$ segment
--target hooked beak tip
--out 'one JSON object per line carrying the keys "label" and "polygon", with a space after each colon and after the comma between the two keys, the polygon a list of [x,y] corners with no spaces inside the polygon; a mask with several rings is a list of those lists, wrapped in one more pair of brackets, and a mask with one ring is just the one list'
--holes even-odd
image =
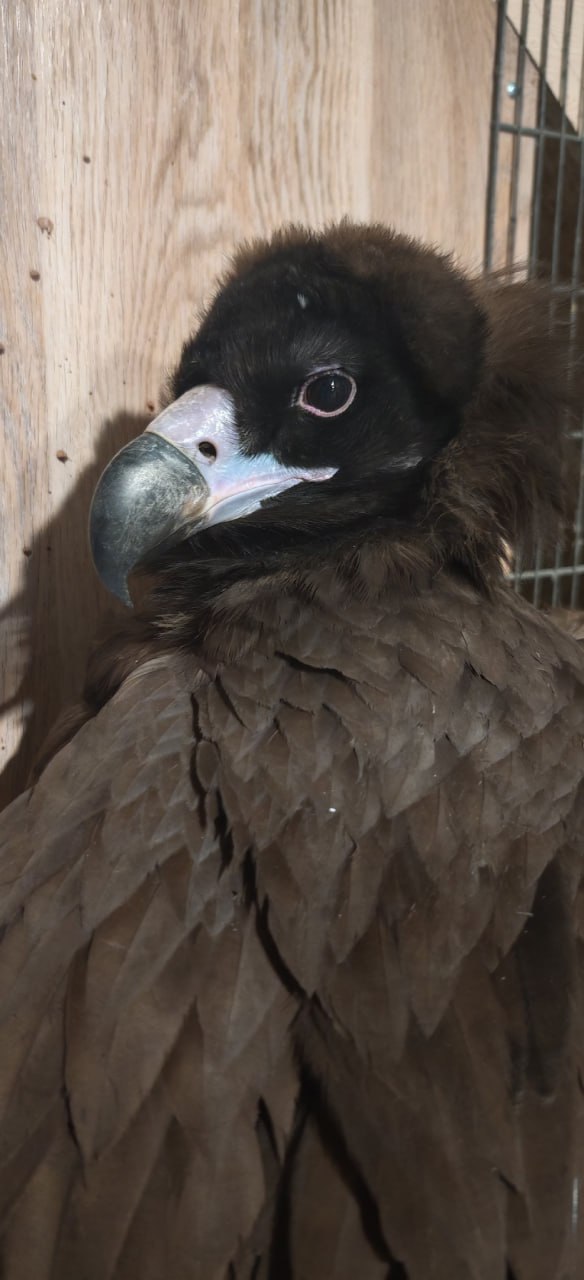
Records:
{"label": "hooked beak tip", "polygon": [[89,518],[89,537],[92,556],[97,572],[105,586],[127,605],[132,604],[127,585],[128,575],[148,553],[166,541],[194,518],[208,494],[208,487],[195,463],[160,435],[145,433],[119,452],[106,467],[95,490]]}

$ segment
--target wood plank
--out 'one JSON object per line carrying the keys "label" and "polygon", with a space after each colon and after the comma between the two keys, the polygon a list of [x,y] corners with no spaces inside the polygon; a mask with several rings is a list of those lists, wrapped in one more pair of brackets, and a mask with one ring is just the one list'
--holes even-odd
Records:
{"label": "wood plank", "polygon": [[374,142],[371,155],[372,215],[453,252],[464,264],[476,269],[482,267],[495,31],[495,8],[478,0],[401,0],[376,4],[373,122]]}
{"label": "wood plank", "polygon": [[455,250],[474,265],[481,263],[495,14],[487,0],[307,0],[177,0],[169,6],[150,0],[14,0],[0,9],[0,191],[3,213],[0,228],[0,414],[3,434],[0,659],[4,688],[0,758],[11,762],[4,775],[4,798],[23,785],[32,757],[59,710],[73,701],[81,686],[87,651],[99,618],[112,607],[95,579],[86,549],[86,520],[92,489],[106,458],[146,424],[166,376],[227,253],[237,241],[293,219],[321,224],[344,214],[379,218]]}

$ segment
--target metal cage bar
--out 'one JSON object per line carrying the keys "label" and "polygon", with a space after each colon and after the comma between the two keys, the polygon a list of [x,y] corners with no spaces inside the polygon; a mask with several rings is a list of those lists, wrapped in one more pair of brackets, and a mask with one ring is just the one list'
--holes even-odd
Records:
{"label": "metal cage bar", "polygon": [[[520,267],[529,276],[544,276],[551,282],[551,322],[558,319],[568,326],[571,349],[584,341],[584,283],[582,265],[584,242],[584,38],[578,60],[574,31],[575,0],[543,0],[543,5],[529,0],[498,0],[486,212],[484,261],[486,269]],[[529,596],[536,605],[584,607],[584,429],[566,432],[577,455],[573,463],[578,471],[577,493],[564,541],[551,552],[537,546],[529,564],[515,560],[511,577],[516,589]],[[578,77],[577,112],[574,108],[575,71]],[[566,429],[566,424],[551,423],[550,430]],[[521,237],[527,250],[522,254],[517,245]]]}

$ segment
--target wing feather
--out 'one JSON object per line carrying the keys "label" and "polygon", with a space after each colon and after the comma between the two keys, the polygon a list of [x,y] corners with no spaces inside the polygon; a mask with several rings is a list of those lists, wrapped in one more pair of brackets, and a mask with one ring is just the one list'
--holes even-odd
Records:
{"label": "wing feather", "polygon": [[[472,591],[449,584],[418,600],[406,596],[385,612],[360,602],[285,610],[274,633],[263,618],[256,647],[211,680],[178,661],[141,669],[53,761],[33,790],[3,815],[0,973],[0,1196],[5,1274],[19,1279],[149,1280],[167,1273],[182,1280],[267,1280],[282,1249],[294,1276],[344,1275],[382,1276],[397,1258],[411,1280],[482,1280],[575,1278],[584,1270],[580,1185],[584,1174],[583,1124],[582,889],[584,659],[575,641],[507,594],[487,608]],[[299,1098],[309,1098],[307,1118],[298,1131]],[[378,1219],[373,1244],[363,1206]]]}
{"label": "wing feather", "polygon": [[[174,1277],[222,1277],[240,1239],[251,1231],[267,1196],[256,1128],[259,1101],[287,1043],[286,1032],[297,1005],[279,981],[258,939],[254,915],[246,904],[240,864],[225,868],[215,827],[216,798],[210,769],[203,803],[191,783],[192,711],[189,691],[172,670],[128,681],[114,700],[51,762],[34,791],[6,813],[2,835],[12,863],[3,903],[2,980],[2,1167],[4,1254],[11,1275],[107,1279],[119,1275],[154,1276],[163,1256]],[[160,1243],[145,1253],[152,1234],[147,1222],[162,1195],[166,1217]],[[47,1254],[35,1271],[42,1239]],[[35,1241],[25,1230],[34,1221]]]}

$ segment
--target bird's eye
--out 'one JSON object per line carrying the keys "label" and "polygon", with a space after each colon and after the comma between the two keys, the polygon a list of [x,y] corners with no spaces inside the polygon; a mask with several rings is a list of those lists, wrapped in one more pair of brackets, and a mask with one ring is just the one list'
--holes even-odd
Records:
{"label": "bird's eye", "polygon": [[355,380],[349,375],[338,370],[330,370],[312,375],[302,386],[296,402],[299,406],[311,413],[323,417],[334,417],[344,412],[354,400],[357,389]]}

